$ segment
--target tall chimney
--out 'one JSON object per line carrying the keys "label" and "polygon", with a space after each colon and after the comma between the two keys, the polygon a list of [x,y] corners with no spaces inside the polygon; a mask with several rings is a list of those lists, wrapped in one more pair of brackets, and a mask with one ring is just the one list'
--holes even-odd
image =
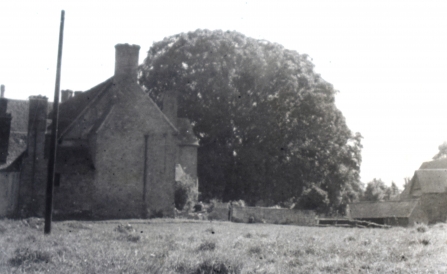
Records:
{"label": "tall chimney", "polygon": [[4,98],[5,91],[5,87],[6,86],[2,85],[0,87],[1,95],[0,93],[0,98]]}
{"label": "tall chimney", "polygon": [[29,96],[29,108],[28,131],[28,153],[32,154],[35,152],[38,156],[43,156],[44,152],[44,148],[46,127],[47,115],[48,101],[47,97],[41,96]]}
{"label": "tall chimney", "polygon": [[140,46],[136,45],[122,44],[117,44],[115,47],[116,51],[115,64],[115,73],[114,77],[116,82],[120,82],[124,80],[129,81],[136,83],[137,82],[138,64]]}
{"label": "tall chimney", "polygon": [[73,93],[73,91],[69,90],[62,90],[61,93],[61,101],[62,103],[66,101],[72,97]]}

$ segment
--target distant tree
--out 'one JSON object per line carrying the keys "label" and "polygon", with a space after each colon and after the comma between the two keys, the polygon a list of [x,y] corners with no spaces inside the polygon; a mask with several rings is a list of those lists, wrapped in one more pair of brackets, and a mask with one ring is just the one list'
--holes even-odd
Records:
{"label": "distant tree", "polygon": [[384,182],[380,179],[378,179],[374,178],[373,181],[369,182],[366,187],[366,189],[363,196],[363,200],[368,201],[384,201],[386,194],[386,192],[385,194],[387,188]]}
{"label": "distant tree", "polygon": [[411,177],[406,177],[405,176],[404,181],[403,189],[407,189],[405,188],[410,184],[411,180]]}
{"label": "distant tree", "polygon": [[218,198],[226,201],[244,199],[250,206],[260,200],[271,201],[275,204],[285,201],[292,197],[300,197],[304,189],[312,189],[313,184],[326,193],[329,201],[329,208],[337,209],[358,196],[361,155],[361,135],[350,131],[341,112],[335,105],[335,89],[315,72],[306,54],[299,54],[295,51],[288,50],[277,44],[250,38],[236,32],[198,30],[172,36],[153,44],[141,69],[140,84],[161,108],[165,91],[176,90],[178,94],[178,116],[191,119],[195,134],[201,139],[198,151],[198,171],[200,192],[204,199]]}
{"label": "distant tree", "polygon": [[385,191],[385,195],[384,200],[395,200],[399,197],[400,191],[396,184],[393,182],[392,182],[390,187],[387,187]]}
{"label": "distant tree", "polygon": [[397,199],[400,193],[399,189],[396,184],[392,182],[390,187],[389,187],[380,179],[378,179],[374,178],[373,181],[369,182],[363,195],[362,200],[367,201],[382,201],[393,200]]}
{"label": "distant tree", "polygon": [[439,152],[433,157],[434,160],[438,160],[440,159],[447,158],[447,142],[444,142],[444,143],[438,146],[438,148]]}

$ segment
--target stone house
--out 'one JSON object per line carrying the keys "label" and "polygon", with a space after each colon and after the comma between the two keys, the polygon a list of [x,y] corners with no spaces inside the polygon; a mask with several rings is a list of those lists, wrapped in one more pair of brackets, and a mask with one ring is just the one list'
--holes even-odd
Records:
{"label": "stone house", "polygon": [[429,223],[444,222],[447,220],[447,159],[442,159],[433,161],[425,162],[421,165],[420,169],[416,170],[413,177],[401,194],[400,198],[402,201],[416,198],[420,199],[422,208],[426,213],[429,219]]}
{"label": "stone house", "polygon": [[[198,139],[194,136],[189,119],[177,117],[177,98],[175,92],[165,92],[162,111],[137,84],[138,57],[140,46],[119,43],[116,47],[115,75],[86,92],[62,91],[62,101],[60,105],[58,137],[58,151],[56,161],[56,176],[54,194],[54,218],[91,218],[96,219],[119,218],[142,218],[154,216],[173,216],[174,198],[175,166],[180,165],[197,183],[197,155]],[[25,146],[19,156],[9,154],[4,166],[0,167],[0,186],[8,190],[8,206],[0,205],[7,209],[2,211],[4,215],[21,217],[36,216],[43,216],[47,173],[47,166],[50,120],[47,98],[39,96],[31,96],[28,103],[28,121]],[[2,149],[9,152],[17,148],[16,143],[1,142]],[[8,116],[7,111],[0,110],[0,115]],[[25,115],[11,113],[13,122],[15,115]]]}
{"label": "stone house", "polygon": [[411,199],[404,201],[369,202],[365,202],[349,204],[347,208],[347,218],[372,222],[383,225],[402,226],[411,226],[417,223],[428,223],[428,217],[422,209],[420,199]]}

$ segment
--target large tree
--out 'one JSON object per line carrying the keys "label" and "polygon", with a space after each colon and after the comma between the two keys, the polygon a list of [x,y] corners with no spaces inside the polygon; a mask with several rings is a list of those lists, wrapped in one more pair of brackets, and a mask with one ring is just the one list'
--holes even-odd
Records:
{"label": "large tree", "polygon": [[141,69],[140,83],[161,108],[165,90],[178,91],[178,117],[187,117],[192,121],[195,133],[200,139],[198,171],[202,198],[220,198],[225,201],[243,199],[252,205],[260,200],[272,204],[294,197],[299,197],[304,190],[317,187],[327,193],[331,209],[337,209],[343,204],[357,198],[359,191],[359,172],[361,160],[361,135],[350,132],[341,113],[334,104],[336,90],[313,71],[313,65],[305,54],[299,54],[295,51],[285,49],[280,45],[250,38],[236,32],[198,30],[194,32],[172,36],[153,44]]}

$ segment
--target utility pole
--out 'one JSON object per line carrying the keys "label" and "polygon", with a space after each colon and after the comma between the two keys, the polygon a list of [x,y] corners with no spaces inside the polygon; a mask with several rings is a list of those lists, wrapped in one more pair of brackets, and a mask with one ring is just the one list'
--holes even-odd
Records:
{"label": "utility pole", "polygon": [[55,163],[57,148],[58,117],[59,115],[59,100],[60,86],[61,64],[62,55],[63,37],[64,25],[65,13],[62,9],[61,16],[59,38],[59,43],[58,52],[56,80],[55,86],[54,101],[53,106],[52,129],[51,136],[50,151],[48,163],[47,182],[46,190],[45,213],[45,219],[44,234],[50,234],[51,232],[52,215],[53,207],[53,192],[55,173]]}

